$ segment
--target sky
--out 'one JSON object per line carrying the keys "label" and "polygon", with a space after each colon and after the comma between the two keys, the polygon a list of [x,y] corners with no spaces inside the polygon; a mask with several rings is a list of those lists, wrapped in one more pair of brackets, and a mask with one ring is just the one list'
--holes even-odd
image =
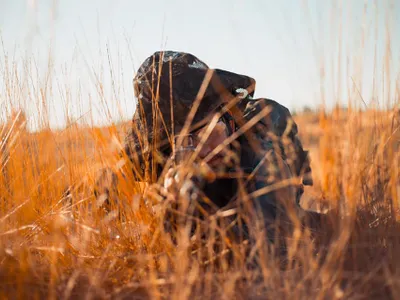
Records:
{"label": "sky", "polygon": [[[350,93],[356,105],[368,106],[377,101],[383,103],[393,101],[395,84],[399,71],[400,35],[394,32],[400,32],[400,1],[378,0],[327,1],[317,0],[204,0],[200,1],[178,0],[114,0],[0,0],[0,96],[2,108],[11,104],[24,108],[29,116],[31,127],[37,127],[38,116],[44,116],[54,128],[66,125],[66,115],[81,122],[100,124],[132,118],[137,100],[133,96],[132,79],[141,63],[154,52],[160,50],[178,50],[194,54],[213,68],[220,68],[254,77],[257,83],[255,96],[272,98],[294,111],[306,106],[317,107],[324,103],[330,107],[338,101],[347,105]],[[386,61],[388,41],[391,49],[390,61]],[[14,66],[19,80],[10,73]]]}

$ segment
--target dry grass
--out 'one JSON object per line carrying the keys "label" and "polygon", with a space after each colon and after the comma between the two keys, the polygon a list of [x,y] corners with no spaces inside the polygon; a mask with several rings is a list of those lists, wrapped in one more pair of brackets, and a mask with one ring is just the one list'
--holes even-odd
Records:
{"label": "dry grass", "polygon": [[[308,132],[301,132],[308,148],[312,148],[313,167],[316,174],[316,185],[306,193],[313,196],[316,202],[323,202],[335,211],[325,219],[323,228],[311,235],[309,230],[298,230],[288,237],[288,258],[283,267],[275,250],[256,245],[253,250],[260,247],[256,260],[261,268],[254,268],[244,250],[243,246],[224,244],[220,257],[208,244],[194,252],[184,234],[178,246],[173,246],[160,230],[157,216],[141,197],[141,186],[128,181],[122,181],[120,187],[123,218],[113,215],[106,217],[97,208],[91,190],[96,170],[101,166],[118,166],[118,159],[110,144],[112,138],[119,139],[118,127],[85,129],[73,126],[63,131],[45,131],[30,133],[24,130],[23,123],[16,122],[4,130],[9,154],[1,180],[0,259],[1,293],[3,297],[38,298],[50,297],[63,298],[122,298],[126,297],[177,298],[199,297],[214,298],[308,298],[350,298],[393,297],[400,288],[398,270],[400,239],[398,224],[399,176],[400,159],[399,155],[400,125],[399,112],[394,110],[383,113],[371,110],[363,113],[349,111],[330,114],[310,122],[307,117],[297,116],[300,126],[320,133],[307,139]],[[62,201],[63,193],[67,186],[74,186],[72,202]],[[217,242],[216,225],[208,228],[214,236],[209,243]],[[118,151],[118,143],[114,142],[114,149]]]}
{"label": "dry grass", "polygon": [[[152,204],[157,201],[157,195],[143,196],[145,185],[133,182],[126,167],[116,154],[121,148],[122,137],[129,123],[100,128],[72,123],[64,130],[51,130],[46,127],[49,118],[40,113],[37,122],[43,129],[35,134],[26,130],[24,116],[17,112],[4,123],[1,130],[0,215],[0,292],[1,298],[122,299],[183,299],[194,298],[227,299],[392,299],[400,292],[400,232],[399,222],[400,188],[400,112],[395,108],[380,110],[371,108],[361,112],[349,105],[349,109],[296,115],[296,119],[305,148],[310,149],[315,185],[307,189],[302,203],[303,207],[320,210],[329,210],[318,225],[312,223],[306,229],[295,219],[294,230],[284,236],[286,255],[282,256],[279,248],[265,243],[258,232],[251,232],[256,244],[248,245],[244,242],[233,242],[225,228],[218,223],[224,216],[237,212],[225,211],[209,217],[204,227],[208,237],[204,245],[188,239],[187,231],[181,230],[176,246],[160,226],[160,212]],[[20,99],[26,97],[33,103],[45,104],[49,88],[46,82],[42,84],[27,80],[31,93],[21,94],[21,76],[6,55],[0,67],[3,88],[0,98],[12,106]],[[97,170],[104,166],[112,168],[119,174],[118,196],[120,200],[106,217],[92,194]],[[107,107],[101,82],[96,82],[99,96]],[[395,90],[393,103],[398,103],[400,84],[397,79]],[[358,95],[349,96],[349,104],[353,103]],[[70,90],[61,91],[70,98]]]}

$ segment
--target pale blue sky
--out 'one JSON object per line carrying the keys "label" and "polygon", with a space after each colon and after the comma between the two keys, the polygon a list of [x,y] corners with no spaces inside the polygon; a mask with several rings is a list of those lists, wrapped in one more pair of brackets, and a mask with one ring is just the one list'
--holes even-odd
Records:
{"label": "pale blue sky", "polygon": [[[63,126],[66,106],[74,118],[90,111],[96,123],[103,124],[109,121],[100,97],[96,90],[94,73],[99,74],[104,90],[104,100],[110,108],[111,118],[115,121],[130,118],[135,108],[132,87],[132,79],[137,68],[144,59],[155,51],[162,49],[180,50],[193,53],[212,67],[222,68],[254,77],[257,81],[256,96],[273,98],[291,109],[299,109],[305,105],[316,106],[321,104],[320,87],[323,83],[327,91],[326,102],[330,105],[347,91],[347,84],[352,82],[351,76],[360,87],[365,101],[370,104],[373,73],[374,51],[376,45],[378,68],[381,68],[385,51],[386,33],[390,34],[393,59],[390,64],[392,74],[399,73],[400,34],[395,34],[400,28],[399,1],[356,1],[290,0],[285,1],[267,0],[205,0],[201,1],[169,0],[128,1],[90,0],[0,0],[0,32],[5,48],[0,50],[0,87],[2,106],[7,98],[4,92],[4,51],[18,62],[21,69],[23,58],[34,57],[38,67],[29,71],[34,78],[39,77],[39,83],[33,84],[44,88],[48,63],[50,44],[54,69],[51,75],[52,90],[47,89],[51,126]],[[22,94],[11,101],[25,107],[33,118],[37,115],[37,104],[28,100],[27,91],[32,89],[30,78],[21,76]],[[111,60],[114,79],[114,87],[111,80],[108,56]],[[326,79],[322,83],[320,75],[320,66],[324,67]],[[365,46],[361,47],[362,27],[365,33]],[[339,40],[342,48],[341,65],[339,61]],[[386,20],[390,20],[389,30],[385,30]],[[86,114],[82,120],[90,121]],[[347,99],[342,96],[342,102],[347,103]],[[375,27],[378,33],[375,43]],[[339,77],[342,85],[338,87]],[[336,93],[340,88],[342,95]]]}

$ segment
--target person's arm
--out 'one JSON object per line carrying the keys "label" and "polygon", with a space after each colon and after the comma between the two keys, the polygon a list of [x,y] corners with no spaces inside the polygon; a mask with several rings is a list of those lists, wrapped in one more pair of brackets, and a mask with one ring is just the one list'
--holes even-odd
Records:
{"label": "person's arm", "polygon": [[305,151],[298,135],[298,127],[290,112],[286,107],[271,99],[262,98],[249,101],[244,112],[244,117],[247,121],[251,119],[261,112],[264,108],[268,106],[271,108],[271,112],[257,123],[251,131],[257,135],[257,140],[265,140],[267,144],[276,141],[275,148],[286,162],[295,175],[302,177],[304,185],[313,185],[311,173],[312,173],[310,165],[309,152]]}
{"label": "person's arm", "polygon": [[265,218],[270,218],[274,219],[282,203],[288,201],[288,203],[298,203],[302,192],[302,186],[294,183],[293,179],[301,174],[301,168],[307,168],[308,160],[307,152],[303,150],[300,140],[297,135],[298,131],[297,126],[292,117],[289,110],[275,101],[268,99],[255,99],[249,101],[244,111],[244,118],[246,123],[256,116],[264,109],[268,106],[272,109],[269,114],[252,127],[246,135],[246,139],[245,148],[242,155],[243,165],[252,172],[252,178],[250,183],[253,202],[262,212]]}
{"label": "person's arm", "polygon": [[136,181],[145,181],[146,172],[146,168],[150,167],[145,164],[150,162],[150,151],[147,151],[145,143],[144,131],[141,124],[139,117],[139,107],[137,107],[132,120],[131,125],[128,131],[125,136],[124,141],[124,146],[123,150],[120,154],[121,157],[126,158],[132,172],[131,176],[132,175]]}

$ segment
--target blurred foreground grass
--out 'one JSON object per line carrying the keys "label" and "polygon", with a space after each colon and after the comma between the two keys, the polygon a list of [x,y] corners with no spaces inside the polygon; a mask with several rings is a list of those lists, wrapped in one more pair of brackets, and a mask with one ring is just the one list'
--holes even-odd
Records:
{"label": "blurred foreground grass", "polygon": [[[398,110],[381,111],[369,110],[364,112],[336,109],[332,113],[296,115],[305,148],[310,148],[316,186],[306,190],[302,206],[317,209],[323,205],[332,211],[320,230],[311,235],[309,230],[294,231],[293,235],[287,236],[288,248],[288,260],[282,270],[275,250],[256,245],[260,254],[259,268],[252,268],[241,245],[226,247],[226,252],[234,253],[229,264],[227,256],[219,256],[205,244],[203,256],[189,251],[189,242],[184,236],[175,248],[160,230],[156,214],[141,197],[143,186],[124,180],[118,187],[125,200],[119,209],[124,212],[122,220],[116,213],[106,217],[97,209],[92,190],[96,170],[103,166],[118,167],[117,150],[127,124],[102,128],[72,126],[62,131],[48,130],[31,133],[24,128],[24,115],[18,112],[4,126],[2,147],[3,155],[0,192],[1,197],[0,238],[0,295],[7,298],[132,298],[136,297],[167,298],[250,298],[321,299],[378,297],[394,298],[400,287],[400,234],[398,220],[399,215],[400,115]],[[71,203],[62,198],[67,187],[73,187]]]}
{"label": "blurred foreground grass", "polygon": [[[323,104],[327,96],[348,105],[347,109],[322,110],[295,115],[305,149],[310,149],[315,186],[307,187],[301,205],[314,210],[329,211],[319,228],[296,228],[286,237],[287,255],[283,264],[277,248],[268,246],[259,238],[248,252],[244,243],[232,244],[212,217],[208,221],[208,240],[195,249],[183,230],[175,247],[161,229],[157,211],[142,196],[145,185],[121,178],[117,191],[122,201],[108,217],[98,208],[92,192],[97,170],[105,166],[121,171],[125,170],[116,154],[120,150],[123,137],[130,122],[95,128],[87,122],[69,122],[65,129],[49,129],[49,116],[43,111],[50,111],[51,101],[57,98],[55,106],[63,102],[66,119],[70,121],[68,112],[71,106],[79,107],[85,96],[69,87],[72,76],[67,68],[62,70],[51,85],[55,73],[51,54],[47,70],[39,70],[34,61],[12,61],[11,56],[4,53],[0,63],[0,95],[3,118],[1,128],[0,219],[0,298],[39,299],[47,298],[68,299],[189,299],[397,299],[400,292],[400,229],[399,224],[400,176],[400,82],[392,50],[395,34],[387,26],[385,34],[368,26],[360,28],[359,36],[354,36],[354,45],[342,45],[342,16],[333,17],[331,49],[339,49],[336,57],[327,57],[315,44],[321,87],[319,98]],[[109,100],[120,103],[123,72],[107,56],[112,84],[111,98],[106,95],[103,62],[99,62],[99,74],[89,66],[98,98],[105,109],[104,119],[109,119]],[[372,62],[372,99],[363,99],[358,89],[371,83],[363,79],[365,61]],[[28,119],[39,125],[40,131],[32,132],[25,127]],[[375,50],[370,53],[365,50],[370,32],[372,37]],[[37,114],[17,110],[21,103],[31,107]],[[346,46],[354,50],[347,56],[340,50]],[[343,83],[351,76],[353,82],[347,86]],[[57,88],[60,92],[59,99],[54,94]],[[376,45],[383,35],[383,44]]]}

